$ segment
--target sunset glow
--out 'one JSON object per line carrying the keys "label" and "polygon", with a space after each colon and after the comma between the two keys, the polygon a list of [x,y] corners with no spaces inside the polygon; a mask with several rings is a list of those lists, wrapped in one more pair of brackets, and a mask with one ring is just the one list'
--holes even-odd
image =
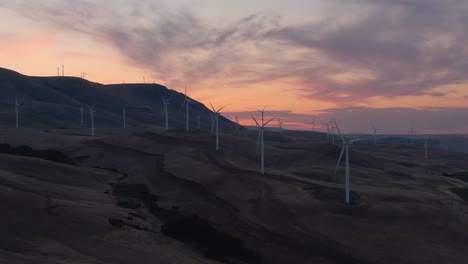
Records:
{"label": "sunset glow", "polygon": [[[222,1],[95,1],[21,1],[5,0],[0,3],[0,14],[5,22],[0,25],[0,66],[33,76],[56,76],[58,67],[65,64],[65,75],[79,77],[84,72],[87,80],[106,84],[141,82],[167,84],[169,88],[182,92],[186,82],[189,96],[205,104],[227,105],[224,115],[229,118],[239,117],[242,124],[250,125],[254,124],[248,113],[266,107],[268,116],[283,119],[283,128],[312,130],[311,122],[315,120],[317,129],[331,118],[339,119],[347,132],[370,132],[370,122],[376,123],[387,133],[406,133],[411,121],[420,129],[434,133],[468,133],[468,127],[468,62],[468,45],[466,12],[468,7],[465,3],[441,4],[437,1],[417,1],[412,5],[399,0],[391,4],[384,1],[310,1],[302,0],[288,1],[288,6],[284,6],[284,1],[238,1],[221,4]],[[454,121],[439,123],[440,119],[450,119]]]}

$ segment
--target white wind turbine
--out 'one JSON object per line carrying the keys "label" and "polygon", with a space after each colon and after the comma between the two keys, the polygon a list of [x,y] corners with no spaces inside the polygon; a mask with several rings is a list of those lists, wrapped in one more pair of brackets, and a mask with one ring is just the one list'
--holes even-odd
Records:
{"label": "white wind turbine", "polygon": [[164,107],[165,119],[165,129],[167,130],[169,129],[168,120],[168,105],[170,104],[169,101],[170,103],[170,98],[168,98],[166,99],[163,95],[162,98]]}
{"label": "white wind turbine", "polygon": [[122,110],[123,118],[123,128],[126,129],[126,109],[124,106]]}
{"label": "white wind turbine", "polygon": [[91,122],[91,136],[95,137],[94,136],[94,119],[95,109],[95,105],[91,106],[88,105],[88,107],[90,112]]}
{"label": "white wind turbine", "polygon": [[214,120],[216,128],[216,151],[220,150],[219,149],[219,115],[221,110],[227,106],[224,106],[215,111],[215,109],[211,103],[210,101],[211,108],[212,107],[214,118]]}
{"label": "white wind turbine", "polygon": [[376,128],[373,123],[371,123],[373,131],[374,143],[375,145],[377,142],[377,132],[383,130],[379,128]]}
{"label": "white wind turbine", "polygon": [[335,169],[335,174],[340,164],[344,152],[346,152],[345,177],[346,175],[345,182],[345,198],[346,204],[350,204],[350,179],[349,158],[349,145],[355,143],[353,142],[359,141],[359,139],[349,140],[345,140],[335,120],[333,120],[333,121],[338,132],[342,140],[342,142],[343,146]]}
{"label": "white wind turbine", "polygon": [[415,131],[413,127],[413,123],[411,123],[411,130],[407,133],[411,134],[411,144],[414,144],[414,136],[417,132]]}
{"label": "white wind turbine", "polygon": [[19,104],[17,99],[15,96],[15,107],[16,123],[16,128],[19,128],[19,108],[20,104]]}
{"label": "white wind turbine", "polygon": [[184,101],[181,106],[179,110],[180,111],[183,107],[185,104],[186,108],[186,130],[188,133],[189,129],[189,103],[193,103],[189,97],[188,98],[187,93],[186,84],[185,86],[185,97]]}
{"label": "white wind turbine", "polygon": [[257,153],[258,151],[258,146],[260,142],[261,154],[261,171],[260,169],[261,174],[264,174],[264,127],[270,122],[275,118],[272,118],[270,119],[266,122],[264,122],[264,109],[262,110],[257,110],[261,113],[262,117],[261,121],[261,125],[258,123],[254,116],[250,113],[251,116],[255,122],[259,129],[259,134],[257,142]]}

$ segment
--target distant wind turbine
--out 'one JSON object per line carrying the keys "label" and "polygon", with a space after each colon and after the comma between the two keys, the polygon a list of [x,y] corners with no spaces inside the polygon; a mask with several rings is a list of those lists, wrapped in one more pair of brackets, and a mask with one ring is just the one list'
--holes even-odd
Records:
{"label": "distant wind turbine", "polygon": [[237,116],[235,116],[236,125],[235,126],[236,131],[238,131],[239,127],[239,121]]}
{"label": "distant wind turbine", "polygon": [[122,110],[123,114],[122,112],[123,116],[123,128],[126,129],[126,109],[124,106]]}
{"label": "distant wind turbine", "polygon": [[382,130],[383,129],[377,128],[375,127],[373,123],[371,123],[373,131],[374,143],[375,144],[377,144],[377,132]]}
{"label": "distant wind turbine", "polygon": [[166,99],[163,95],[162,98],[164,107],[165,119],[165,129],[167,130],[169,129],[168,118],[168,105],[170,104],[169,101],[170,103],[170,98],[168,98]]}
{"label": "distant wind turbine", "polygon": [[328,142],[330,134],[330,122],[327,123],[325,123],[321,125],[326,126],[327,130],[326,132],[327,142]]}
{"label": "distant wind turbine", "polygon": [[342,140],[342,142],[343,146],[335,169],[335,174],[340,164],[344,152],[346,152],[345,177],[346,175],[345,183],[346,187],[345,188],[345,198],[346,204],[350,204],[350,179],[349,158],[349,145],[355,143],[353,142],[359,141],[359,139],[349,140],[345,140],[335,120],[333,120],[333,121],[338,132]]}
{"label": "distant wind turbine", "polygon": [[95,109],[95,105],[91,106],[88,105],[89,111],[90,111],[91,123],[91,136],[94,137],[94,119]]}
{"label": "distant wind turbine", "polygon": [[259,134],[257,142],[257,152],[258,150],[258,146],[260,141],[261,155],[261,166],[260,170],[261,174],[264,174],[264,128],[267,124],[273,120],[273,118],[270,119],[266,122],[264,122],[264,109],[262,110],[258,110],[261,114],[262,115],[261,124],[258,123],[254,116],[250,113],[251,116],[255,122],[259,129]]}
{"label": "distant wind turbine", "polygon": [[424,142],[425,148],[425,158],[427,161],[428,157],[428,139],[426,135],[425,140],[425,144]]}
{"label": "distant wind turbine", "polygon": [[213,113],[215,117],[214,118],[216,129],[216,151],[220,150],[219,149],[219,119],[220,111],[227,106],[224,106],[216,110],[210,102],[211,108],[212,106]]}
{"label": "distant wind turbine", "polygon": [[16,128],[19,128],[19,108],[20,104],[19,104],[17,99],[15,96],[15,106],[16,122]]}
{"label": "distant wind turbine", "polygon": [[413,127],[413,123],[411,123],[411,130],[407,133],[411,134],[411,144],[414,144],[414,136],[417,132],[415,131]]}
{"label": "distant wind turbine", "polygon": [[186,84],[185,86],[185,97],[184,101],[181,106],[179,110],[180,111],[183,107],[185,104],[186,108],[186,130],[188,133],[189,129],[189,103],[193,103],[189,97],[188,98],[187,93]]}
{"label": "distant wind turbine", "polygon": [[80,110],[81,124],[81,128],[85,127],[84,126],[84,115],[83,106],[81,102],[80,105]]}

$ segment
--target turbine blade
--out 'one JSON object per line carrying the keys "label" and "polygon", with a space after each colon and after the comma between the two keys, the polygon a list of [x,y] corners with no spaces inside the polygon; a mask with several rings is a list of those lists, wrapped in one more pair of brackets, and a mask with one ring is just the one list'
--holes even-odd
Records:
{"label": "turbine blade", "polygon": [[335,170],[335,175],[336,173],[336,172],[339,166],[344,153],[345,148],[345,144],[344,143],[338,160]]}
{"label": "turbine blade", "polygon": [[275,119],[273,118],[270,119],[266,122],[263,124],[262,128],[266,126],[267,124],[273,120]]}
{"label": "turbine blade", "polygon": [[249,113],[259,128],[260,127],[261,127],[255,118],[251,113]]}
{"label": "turbine blade", "polygon": [[218,113],[227,106],[224,106],[222,107],[216,111]]}
{"label": "turbine blade", "polygon": [[345,142],[345,140],[342,134],[341,135],[341,131],[336,121],[337,120],[333,120],[333,121],[335,124],[335,126],[342,140],[342,142]]}
{"label": "turbine blade", "polygon": [[216,111],[214,107],[211,102],[210,100],[210,104],[213,112],[217,112]]}
{"label": "turbine blade", "polygon": [[178,111],[181,111],[184,106],[186,103],[185,99],[184,101],[181,105]]}

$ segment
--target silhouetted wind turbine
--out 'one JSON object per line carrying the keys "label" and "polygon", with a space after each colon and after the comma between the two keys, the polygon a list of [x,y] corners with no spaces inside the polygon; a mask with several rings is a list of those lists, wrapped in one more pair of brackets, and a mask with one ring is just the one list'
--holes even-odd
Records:
{"label": "silhouetted wind turbine", "polygon": [[169,129],[168,120],[168,107],[170,99],[171,98],[166,99],[163,95],[162,98],[164,107],[165,119],[165,129],[167,130]]}
{"label": "silhouetted wind turbine", "polygon": [[262,114],[261,125],[258,123],[254,116],[250,113],[251,116],[255,122],[259,129],[259,134],[257,142],[257,152],[258,150],[258,145],[260,141],[261,149],[261,166],[260,170],[261,174],[264,174],[264,128],[267,124],[273,120],[273,118],[270,119],[266,122],[264,122],[264,109],[262,110],[257,110]]}
{"label": "silhouetted wind turbine", "polygon": [[219,115],[221,110],[227,106],[224,106],[216,110],[210,102],[210,104],[212,108],[214,116],[216,129],[216,151],[220,150],[219,149]]}
{"label": "silhouetted wind turbine", "polygon": [[184,101],[181,106],[179,110],[180,111],[185,104],[186,108],[186,130],[188,133],[189,129],[189,103],[193,103],[189,97],[188,98],[187,93],[186,84],[185,87],[185,97]]}
{"label": "silhouetted wind turbine", "polygon": [[343,146],[335,169],[335,173],[339,166],[344,152],[346,152],[346,162],[345,175],[346,177],[345,182],[346,180],[345,186],[346,184],[345,191],[345,198],[346,204],[350,204],[350,179],[349,158],[349,145],[355,143],[353,142],[359,141],[359,139],[347,140],[344,138],[335,120],[333,120],[333,121],[338,132],[342,140],[342,142]]}
{"label": "silhouetted wind turbine", "polygon": [[88,107],[90,112],[91,122],[91,136],[95,137],[94,136],[94,119],[95,109],[95,105],[91,106],[88,105]]}

